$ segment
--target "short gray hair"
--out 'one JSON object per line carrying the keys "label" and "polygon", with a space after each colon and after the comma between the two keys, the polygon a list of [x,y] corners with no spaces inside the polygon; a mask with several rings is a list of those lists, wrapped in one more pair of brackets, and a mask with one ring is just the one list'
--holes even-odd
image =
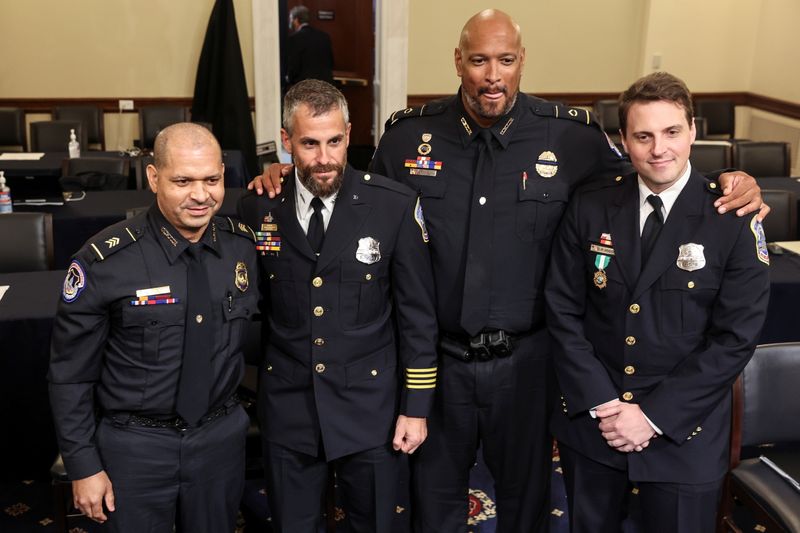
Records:
{"label": "short gray hair", "polygon": [[290,11],[290,20],[297,19],[299,23],[304,24],[309,23],[310,19],[310,13],[308,8],[301,5],[293,7]]}
{"label": "short gray hair", "polygon": [[328,82],[314,79],[307,79],[299,82],[291,87],[287,92],[284,98],[283,127],[290,136],[294,122],[294,115],[301,104],[308,105],[314,117],[325,114],[336,109],[341,110],[345,124],[349,123],[349,113],[346,99],[339,90]]}

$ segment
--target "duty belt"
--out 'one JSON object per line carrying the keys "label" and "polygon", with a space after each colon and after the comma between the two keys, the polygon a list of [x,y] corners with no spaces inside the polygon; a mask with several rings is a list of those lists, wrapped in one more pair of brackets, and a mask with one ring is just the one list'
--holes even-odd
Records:
{"label": "duty belt", "polygon": [[512,354],[517,340],[525,335],[513,336],[502,330],[484,332],[472,337],[452,335],[442,332],[440,336],[439,347],[443,354],[463,362],[482,361],[488,361],[496,357],[499,358],[506,357]]}
{"label": "duty belt", "polygon": [[[133,413],[121,412],[110,412],[106,414],[114,424],[120,426],[131,426],[151,428],[169,428],[184,431],[193,427],[180,416],[164,419],[144,416]],[[202,417],[195,427],[199,427],[211,421],[227,414],[234,408],[240,404],[240,399],[238,395],[234,395],[222,405]]]}

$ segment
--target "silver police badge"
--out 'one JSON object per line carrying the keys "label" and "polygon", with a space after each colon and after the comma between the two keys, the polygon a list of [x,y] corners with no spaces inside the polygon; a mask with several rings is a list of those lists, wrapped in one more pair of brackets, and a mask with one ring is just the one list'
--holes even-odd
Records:
{"label": "silver police badge", "polygon": [[365,237],[360,239],[359,238],[356,254],[357,261],[367,264],[373,264],[377,262],[381,259],[380,250],[380,243],[372,237]]}
{"label": "silver police badge", "polygon": [[701,269],[705,266],[706,262],[704,255],[704,246],[699,244],[692,243],[688,243],[679,246],[679,254],[676,263],[679,268],[690,272]]}

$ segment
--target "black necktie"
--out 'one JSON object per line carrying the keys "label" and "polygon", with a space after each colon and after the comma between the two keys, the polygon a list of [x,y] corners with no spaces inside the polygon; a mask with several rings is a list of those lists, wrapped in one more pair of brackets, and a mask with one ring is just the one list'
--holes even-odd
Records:
{"label": "black necktie", "polygon": [[320,254],[324,239],[324,223],[321,211],[323,207],[323,203],[320,198],[315,196],[311,201],[311,206],[314,211],[309,222],[307,233],[307,239],[312,249],[316,254]]}
{"label": "black necktie", "polygon": [[488,320],[490,299],[492,246],[493,204],[495,199],[492,195],[494,174],[494,160],[491,129],[482,129],[480,133],[480,143],[478,158],[474,173],[469,225],[467,257],[461,311],[461,326],[470,336],[474,336],[484,328]]}
{"label": "black necktie", "polygon": [[653,208],[653,212],[649,214],[645,222],[641,236],[642,268],[646,265],[648,259],[662,227],[664,223],[662,208],[663,208],[663,203],[660,197],[656,195],[649,195],[647,200]]}
{"label": "black necktie", "polygon": [[202,245],[194,242],[186,249],[187,265],[186,313],[184,346],[176,408],[177,413],[190,425],[194,425],[208,412],[211,383],[211,354],[214,337],[208,281],[202,258]]}

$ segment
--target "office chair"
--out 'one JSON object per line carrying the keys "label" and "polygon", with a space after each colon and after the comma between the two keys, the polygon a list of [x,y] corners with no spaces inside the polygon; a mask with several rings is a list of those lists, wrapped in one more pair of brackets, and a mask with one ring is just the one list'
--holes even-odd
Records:
{"label": "office chair", "polygon": [[695,115],[704,118],[706,121],[708,135],[724,135],[732,139],[735,134],[735,106],[733,102],[729,100],[707,100],[699,99],[695,101]]}
{"label": "office chair", "polygon": [[82,152],[87,150],[88,143],[85,130],[81,126],[80,121],[66,120],[59,120],[57,121],[45,121],[33,122],[30,124],[31,132],[31,150],[34,152],[68,152],[68,146],[70,139],[70,130],[74,129]]}
{"label": "office chair", "polygon": [[791,175],[791,163],[789,142],[763,142],[741,141],[733,144],[733,163],[734,167],[755,177],[787,177]]}
{"label": "office chair", "polygon": [[19,108],[0,108],[0,146],[9,147],[19,147],[21,152],[26,152],[28,147],[25,124],[25,115],[23,110]]}
{"label": "office chair", "polygon": [[797,240],[797,198],[794,192],[783,190],[762,189],[762,199],[771,209],[770,214],[763,220],[763,226],[766,238],[768,242],[782,241],[792,241]]}
{"label": "office chair", "polygon": [[53,240],[52,215],[48,213],[17,212],[0,215],[0,250],[5,251],[0,257],[0,273],[52,270],[53,266],[54,251]]}
{"label": "office chair", "polygon": [[63,190],[67,191],[90,190],[123,190],[127,189],[130,170],[130,162],[127,158],[119,157],[90,157],[64,159],[62,166],[62,176],[59,180]]}
{"label": "office chair", "polygon": [[104,123],[104,117],[100,108],[96,106],[57,106],[53,108],[52,116],[56,120],[66,120],[79,121],[86,132],[87,146],[81,146],[82,150],[89,150],[89,144],[99,145],[100,150],[105,150]]}
{"label": "office chair", "polygon": [[708,134],[707,131],[707,123],[705,118],[701,117],[694,117],[695,126],[696,130],[696,140],[705,140]]}
{"label": "office chair", "polygon": [[734,505],[738,503],[751,510],[756,520],[765,526],[768,532],[800,532],[800,492],[759,458],[741,459],[742,448],[768,445],[794,444],[793,448],[772,447],[758,449],[776,465],[800,481],[800,452],[797,447],[800,442],[800,400],[797,390],[800,379],[800,342],[759,345],[753,357],[733,387],[733,412],[731,436],[730,470],[726,476],[719,514],[717,532],[740,531],[733,516]]}
{"label": "office chair", "polygon": [[731,168],[732,160],[732,146],[730,142],[726,141],[695,141],[691,147],[690,161],[694,169],[702,173],[706,173],[717,170]]}
{"label": "office chair", "polygon": [[139,109],[139,147],[143,149],[152,150],[155,138],[160,130],[170,125],[188,120],[188,111],[185,107],[168,105],[166,106],[144,106]]}
{"label": "office chair", "polygon": [[620,144],[620,136],[619,131],[620,127],[618,113],[618,101],[613,99],[598,100],[593,103],[593,110],[597,119],[603,130],[616,144]]}

